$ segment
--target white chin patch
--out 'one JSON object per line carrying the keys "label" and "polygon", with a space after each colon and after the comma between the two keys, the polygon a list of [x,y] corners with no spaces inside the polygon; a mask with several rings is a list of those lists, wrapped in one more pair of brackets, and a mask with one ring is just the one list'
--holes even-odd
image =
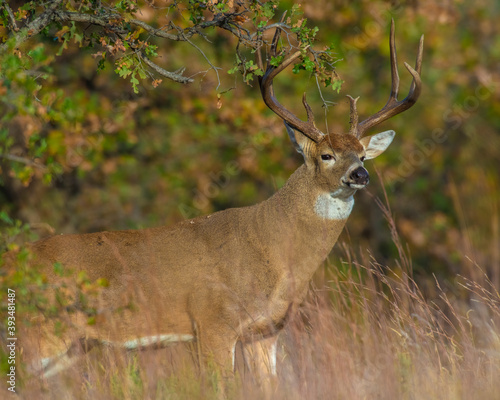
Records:
{"label": "white chin patch", "polygon": [[358,184],[350,184],[350,188],[358,190],[363,189],[367,186],[366,185]]}
{"label": "white chin patch", "polygon": [[353,196],[343,199],[345,198],[332,197],[332,194],[328,193],[318,195],[315,205],[315,213],[322,218],[330,220],[343,220],[348,218],[352,210],[354,204],[354,200]]}

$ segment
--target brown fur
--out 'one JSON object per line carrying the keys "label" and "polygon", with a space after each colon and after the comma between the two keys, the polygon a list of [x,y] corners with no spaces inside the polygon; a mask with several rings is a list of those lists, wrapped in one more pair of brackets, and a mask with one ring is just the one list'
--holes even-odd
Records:
{"label": "brown fur", "polygon": [[[297,169],[281,190],[267,200],[250,207],[230,209],[179,223],[174,226],[135,230],[54,236],[28,245],[34,255],[33,265],[40,265],[49,282],[55,285],[63,279],[54,272],[53,264],[57,261],[72,271],[86,271],[91,281],[104,277],[108,284],[93,305],[99,310],[95,325],[88,325],[85,318],[74,317],[74,325],[67,337],[58,338],[53,335],[50,325],[41,325],[35,336],[40,345],[38,357],[47,357],[63,352],[81,338],[94,345],[97,340],[120,343],[147,336],[166,334],[188,334],[194,336],[199,343],[203,355],[210,354],[222,368],[231,368],[231,352],[237,341],[248,343],[268,337],[276,337],[292,311],[304,298],[312,275],[330,252],[345,224],[345,220],[329,220],[316,215],[314,205],[319,195],[336,191],[350,169],[359,165],[364,148],[356,138],[346,135],[329,135],[317,144],[298,134],[304,146],[305,165]],[[337,159],[331,166],[320,160],[323,153],[334,153]],[[341,196],[351,197],[356,190],[344,188]]]}

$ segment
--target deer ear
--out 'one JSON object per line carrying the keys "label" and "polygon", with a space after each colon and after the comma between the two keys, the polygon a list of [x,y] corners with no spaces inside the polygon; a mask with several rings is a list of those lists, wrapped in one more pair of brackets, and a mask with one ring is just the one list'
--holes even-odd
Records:
{"label": "deer ear", "polygon": [[392,130],[389,130],[376,134],[372,136],[364,137],[359,141],[363,146],[365,150],[366,155],[365,159],[372,159],[384,152],[391,143],[396,133]]}
{"label": "deer ear", "polygon": [[285,126],[290,139],[296,150],[299,153],[305,158],[304,150],[303,150],[306,146],[306,142],[311,140],[309,138],[300,132],[294,129],[286,122],[285,121]]}

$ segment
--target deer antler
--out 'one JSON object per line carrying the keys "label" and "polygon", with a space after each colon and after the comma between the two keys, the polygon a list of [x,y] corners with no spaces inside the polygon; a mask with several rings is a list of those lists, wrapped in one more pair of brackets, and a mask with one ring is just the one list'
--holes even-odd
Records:
{"label": "deer antler", "polygon": [[395,42],[395,25],[392,19],[390,37],[390,47],[391,69],[392,87],[389,99],[383,108],[379,111],[358,124],[358,116],[356,106],[356,100],[349,96],[350,104],[351,125],[349,133],[354,135],[358,138],[362,137],[367,130],[396,115],[408,109],[415,104],[421,92],[421,81],[420,74],[422,62],[423,46],[424,35],[420,39],[418,52],[414,70],[410,65],[405,62],[404,64],[406,68],[412,76],[413,80],[407,97],[400,101],[397,100],[399,88],[399,75],[397,69],[397,58]]}
{"label": "deer antler", "polygon": [[[271,65],[271,59],[277,55],[278,40],[281,34],[281,28],[277,27],[268,55],[267,65],[263,76],[258,78],[263,99],[266,105],[275,113],[280,117],[291,127],[301,132],[315,142],[318,142],[324,134],[315,126],[313,112],[306,100],[306,94],[304,93],[302,101],[307,113],[307,121],[303,121],[278,102],[274,95],[273,80],[277,75],[295,61],[301,55],[301,51],[298,51],[289,56],[277,67]],[[257,64],[260,69],[264,70],[260,47],[256,52],[256,58]],[[286,14],[285,12],[279,22],[283,22]]]}

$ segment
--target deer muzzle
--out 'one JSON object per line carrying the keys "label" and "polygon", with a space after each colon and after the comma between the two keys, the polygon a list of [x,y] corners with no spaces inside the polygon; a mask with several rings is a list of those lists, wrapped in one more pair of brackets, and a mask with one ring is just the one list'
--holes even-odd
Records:
{"label": "deer muzzle", "polygon": [[346,185],[354,189],[361,189],[365,187],[369,182],[369,174],[367,170],[362,166],[358,166],[348,174],[348,178],[344,182]]}

